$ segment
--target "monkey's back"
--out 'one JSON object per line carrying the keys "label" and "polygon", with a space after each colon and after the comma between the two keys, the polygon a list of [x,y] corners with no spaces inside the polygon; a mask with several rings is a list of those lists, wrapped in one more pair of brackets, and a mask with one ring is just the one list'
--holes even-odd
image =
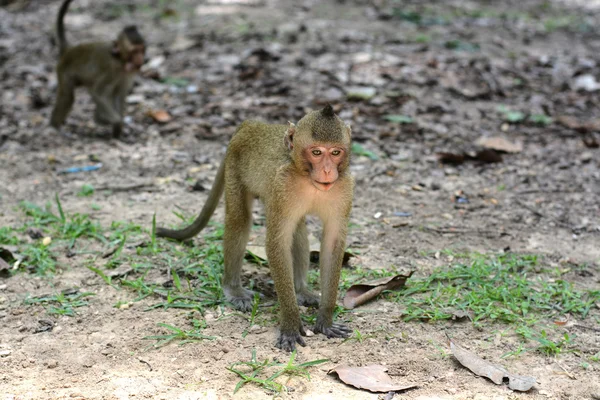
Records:
{"label": "monkey's back", "polygon": [[268,124],[258,121],[250,120],[242,123],[230,141],[226,156],[229,160],[234,159],[226,165],[233,166],[246,189],[256,196],[262,197],[265,192],[269,190],[269,185],[274,184],[276,176],[281,169],[288,165],[291,161],[285,142],[285,137],[288,126],[280,124]]}
{"label": "monkey's back", "polygon": [[89,87],[96,81],[98,76],[105,76],[107,81],[112,81],[117,74],[121,62],[111,54],[113,45],[102,42],[95,43],[86,43],[67,48],[61,56],[57,66],[57,72],[60,80],[63,78],[61,74],[68,73],[76,86],[82,86]]}

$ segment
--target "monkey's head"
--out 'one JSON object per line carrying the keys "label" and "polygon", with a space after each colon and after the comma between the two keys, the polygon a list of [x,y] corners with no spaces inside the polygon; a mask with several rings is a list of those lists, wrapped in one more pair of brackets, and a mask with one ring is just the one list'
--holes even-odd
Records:
{"label": "monkey's head", "polygon": [[123,62],[125,71],[128,72],[138,72],[145,60],[145,41],[135,26],[131,25],[126,27],[122,30],[114,44],[113,51],[113,55],[119,58]]}
{"label": "monkey's head", "polygon": [[310,112],[299,121],[297,126],[290,122],[286,137],[286,144],[291,153],[293,161],[299,171],[309,176],[313,185],[321,191],[329,191],[341,175],[345,173],[349,164],[351,140],[351,128],[342,121],[335,113],[331,105],[327,105],[321,110]]}

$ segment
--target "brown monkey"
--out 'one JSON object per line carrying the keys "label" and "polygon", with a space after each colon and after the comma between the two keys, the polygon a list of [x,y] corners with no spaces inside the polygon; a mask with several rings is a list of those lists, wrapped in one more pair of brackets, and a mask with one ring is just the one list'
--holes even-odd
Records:
{"label": "brown monkey", "polygon": [[182,230],[158,229],[156,235],[181,240],[191,238],[205,227],[214,211],[224,190],[225,193],[224,270],[223,287],[226,299],[239,309],[245,311],[252,309],[253,293],[241,286],[242,262],[252,223],[251,212],[253,199],[258,196],[265,205],[267,235],[266,248],[270,270],[281,307],[280,334],[276,346],[282,349],[293,352],[297,343],[304,346],[304,332],[297,303],[304,305],[318,305],[319,297],[307,288],[307,272],[309,264],[309,247],[305,215],[316,214],[323,221],[323,235],[320,254],[320,286],[322,294],[315,330],[329,337],[347,337],[351,331],[344,325],[332,322],[352,201],[354,182],[348,170],[351,141],[351,130],[334,112],[330,104],[319,111],[310,112],[299,121],[298,125],[270,125],[254,121],[244,121],[232,138],[224,159],[221,163],[208,199],[196,220],[188,227]]}
{"label": "brown monkey", "polygon": [[121,135],[125,108],[125,99],[133,84],[134,77],[144,62],[145,50],[145,41],[135,26],[128,26],[123,29],[114,43],[102,42],[80,44],[72,47],[68,46],[65,36],[63,19],[72,0],[64,0],[58,13],[56,25],[60,57],[57,67],[58,86],[56,102],[51,117],[51,125],[58,129],[64,122],[71,109],[74,99],[74,92],[76,87],[83,86],[87,88],[96,106],[94,118],[97,123],[112,126],[113,136],[117,137]]}

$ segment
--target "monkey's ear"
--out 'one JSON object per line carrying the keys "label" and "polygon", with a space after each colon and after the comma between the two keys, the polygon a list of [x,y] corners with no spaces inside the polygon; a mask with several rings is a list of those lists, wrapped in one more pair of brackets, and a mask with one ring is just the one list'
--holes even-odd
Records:
{"label": "monkey's ear", "polygon": [[288,121],[289,125],[285,136],[285,143],[289,150],[293,150],[293,137],[296,131],[296,127],[293,123]]}
{"label": "monkey's ear", "polygon": [[346,124],[347,132],[349,136],[352,136],[352,129],[350,124]]}

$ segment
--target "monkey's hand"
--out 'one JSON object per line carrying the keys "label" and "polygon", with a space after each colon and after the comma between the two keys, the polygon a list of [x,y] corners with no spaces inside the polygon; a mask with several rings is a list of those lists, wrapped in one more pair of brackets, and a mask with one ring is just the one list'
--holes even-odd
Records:
{"label": "monkey's hand", "polygon": [[333,322],[328,327],[324,322],[317,320],[314,329],[314,333],[321,333],[325,335],[329,338],[347,338],[353,331],[345,325],[340,323]]}
{"label": "monkey's hand", "polygon": [[285,351],[290,352],[294,351],[296,348],[296,343],[304,347],[306,344],[302,336],[306,336],[306,332],[301,324],[299,330],[295,332],[281,332],[275,346]]}

